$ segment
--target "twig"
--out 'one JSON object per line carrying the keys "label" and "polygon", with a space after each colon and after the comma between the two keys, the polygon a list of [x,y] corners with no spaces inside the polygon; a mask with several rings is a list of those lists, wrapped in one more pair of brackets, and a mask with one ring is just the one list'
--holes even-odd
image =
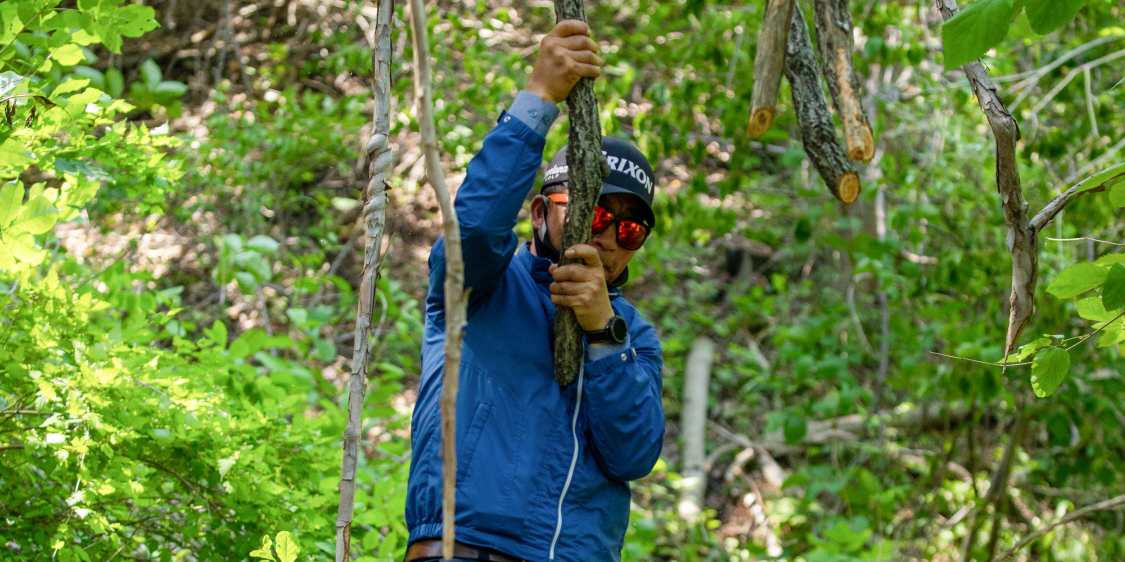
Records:
{"label": "twig", "polygon": [[455,514],[457,457],[456,452],[456,408],[462,345],[470,289],[465,287],[460,228],[442,166],[434,117],[430,54],[427,35],[426,10],[423,0],[411,0],[410,5],[412,35],[414,51],[414,76],[416,109],[425,157],[426,177],[433,188],[441,210],[445,243],[445,263],[446,269],[444,289],[446,319],[445,340],[445,356],[440,403],[443,476],[443,517],[442,546],[444,559],[452,559],[455,537]]}
{"label": "twig", "polygon": [[846,299],[849,309],[851,318],[856,326],[860,342],[869,355],[874,355],[874,349],[867,338],[863,327],[860,320],[854,298],[855,288],[855,281],[853,278],[853,282],[848,287],[846,294]]}
{"label": "twig", "polygon": [[[1038,232],[1060,212],[1070,202],[1082,194],[1096,189],[1101,186],[1086,186],[1087,182],[1095,178],[1103,172],[1098,173],[1085,179],[1071,187],[1051,201],[1030,220],[1029,227]],[[1120,165],[1121,173],[1117,175],[1100,179],[1102,185],[1125,174],[1125,165]],[[1110,167],[1107,171],[1114,169]]]}
{"label": "twig", "polygon": [[1124,49],[1084,64],[1072,71],[1052,89],[1032,108],[1031,112],[1033,115],[1037,114],[1052,100],[1076,77],[1089,69],[1112,61],[1120,58],[1125,57],[1125,49]]}
{"label": "twig", "polygon": [[1090,49],[1118,39],[1125,38],[1125,35],[1119,34],[1100,38],[1080,46],[1062,55],[1044,67],[1023,73],[998,78],[994,81],[1001,82],[1023,79],[1014,89],[1021,89],[1021,94],[1012,104],[1012,109],[1016,108],[1032,91],[1031,87],[1038,83],[1046,74],[1078,55]]}
{"label": "twig", "polygon": [[1066,349],[1068,351],[1080,345],[1098,333],[1107,326],[1111,324],[1124,316],[1125,316],[1125,310],[1123,312],[1107,322],[1103,323],[1103,325],[1084,337],[1082,339]]}
{"label": "twig", "polygon": [[1086,105],[1091,124],[1093,135],[1095,139],[1099,139],[1101,136],[1098,127],[1093,105],[1092,80],[1089,68],[1083,68],[1085,91]]}
{"label": "twig", "polygon": [[930,351],[931,354],[949,358],[992,366],[1003,367],[1010,367],[1031,365],[1031,362],[1013,363],[995,363],[982,361],[961,357]]}
{"label": "twig", "polygon": [[1087,237],[1080,237],[1078,238],[1046,238],[1047,240],[1054,241],[1079,241],[1086,240],[1100,243],[1104,243],[1113,245],[1118,246],[1125,246],[1125,244],[1116,243],[1109,241]]}
{"label": "twig", "polygon": [[1031,533],[1022,539],[1014,546],[997,557],[992,562],[1002,562],[1007,559],[1020,549],[1060,526],[1071,522],[1093,512],[1113,509],[1120,506],[1125,505],[1125,495],[1122,495],[1076,510],[1050,524]]}

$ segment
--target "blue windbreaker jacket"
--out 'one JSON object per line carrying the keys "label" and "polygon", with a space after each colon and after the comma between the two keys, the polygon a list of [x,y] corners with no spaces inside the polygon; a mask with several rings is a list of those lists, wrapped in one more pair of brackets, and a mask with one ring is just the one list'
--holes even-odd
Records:
{"label": "blue windbreaker jacket", "polygon": [[[462,235],[466,287],[472,287],[461,364],[456,437],[457,455],[456,540],[534,561],[619,561],[630,510],[629,481],[646,475],[660,457],[665,421],[661,407],[661,351],[655,330],[616,290],[611,290],[611,306],[628,322],[630,338],[621,352],[584,364],[580,378],[562,389],[553,378],[552,342],[555,308],[549,297],[550,261],[532,255],[525,245],[516,252],[517,239],[513,231],[519,211],[542,161],[544,138],[520,121],[504,113],[473,160],[455,201]],[[444,358],[444,239],[437,240],[431,254],[420,389],[412,420],[412,453],[406,509],[410,540],[441,537],[442,501],[439,404]]]}

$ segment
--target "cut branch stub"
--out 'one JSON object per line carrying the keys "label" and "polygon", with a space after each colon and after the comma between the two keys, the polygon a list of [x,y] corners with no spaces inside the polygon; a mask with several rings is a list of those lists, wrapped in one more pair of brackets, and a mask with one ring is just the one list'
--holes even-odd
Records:
{"label": "cut branch stub", "polygon": [[794,4],[794,0],[768,0],[766,6],[754,61],[754,77],[751,102],[751,115],[748,128],[752,137],[758,138],[769,129],[774,118],[779,95],[780,84],[784,63],[790,20]]}
{"label": "cut branch stub", "polygon": [[859,84],[853,60],[852,22],[847,0],[816,0],[814,4],[816,35],[824,73],[834,105],[844,124],[845,138],[849,159],[868,163],[874,157],[875,147],[872,130],[859,102]]}
{"label": "cut branch stub", "polygon": [[[563,230],[562,250],[589,242],[593,209],[601,192],[603,179],[611,172],[602,153],[600,122],[592,78],[582,78],[567,96],[569,115],[569,141],[567,152],[569,200]],[[569,385],[577,374],[584,357],[582,342],[583,333],[572,308],[562,306],[556,310],[554,359],[555,379],[561,385]],[[554,0],[557,20],[574,19],[585,21],[584,9],[580,0]],[[563,255],[560,259],[560,266],[574,262]]]}
{"label": "cut branch stub", "polygon": [[857,199],[861,189],[859,177],[841,146],[819,82],[819,72],[805,20],[799,5],[794,5],[788,38],[785,66],[785,72],[791,86],[792,97],[804,148],[810,160],[831,191],[841,201],[849,205]]}

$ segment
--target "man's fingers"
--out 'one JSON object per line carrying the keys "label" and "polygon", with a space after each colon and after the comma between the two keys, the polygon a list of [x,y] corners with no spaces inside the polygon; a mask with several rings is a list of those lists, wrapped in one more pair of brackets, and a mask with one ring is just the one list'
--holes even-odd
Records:
{"label": "man's fingers", "polygon": [[558,44],[573,51],[584,51],[596,53],[600,51],[596,42],[587,36],[583,35],[574,35],[557,40]]}
{"label": "man's fingers", "polygon": [[560,21],[548,34],[560,37],[566,37],[574,35],[589,35],[589,28],[587,24],[580,20],[569,19]]}
{"label": "man's fingers", "polygon": [[556,282],[575,282],[582,283],[595,280],[597,276],[597,270],[585,265],[579,264],[572,264],[557,268],[552,274]]}
{"label": "man's fingers", "polygon": [[582,260],[587,266],[595,268],[601,268],[602,264],[597,249],[592,246],[585,244],[577,244],[566,250],[565,257],[575,260]]}
{"label": "man's fingers", "polygon": [[588,65],[599,66],[603,61],[598,55],[588,50],[576,51],[571,50],[569,54],[570,58],[577,63]]}

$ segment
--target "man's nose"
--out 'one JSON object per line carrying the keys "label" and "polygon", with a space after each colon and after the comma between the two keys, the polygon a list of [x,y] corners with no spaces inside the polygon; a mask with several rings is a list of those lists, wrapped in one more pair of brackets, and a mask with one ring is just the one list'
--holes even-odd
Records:
{"label": "man's nose", "polygon": [[615,225],[611,225],[611,227],[606,229],[600,233],[594,234],[591,240],[592,245],[603,250],[612,250],[617,248],[616,238],[614,233],[615,229]]}

